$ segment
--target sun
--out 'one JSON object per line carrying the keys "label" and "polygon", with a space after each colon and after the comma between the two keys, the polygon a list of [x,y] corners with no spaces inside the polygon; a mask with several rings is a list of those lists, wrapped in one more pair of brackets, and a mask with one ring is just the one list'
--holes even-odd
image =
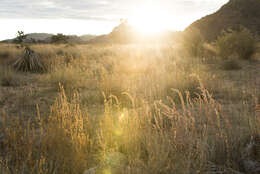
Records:
{"label": "sun", "polygon": [[168,8],[164,6],[162,5],[164,4],[153,4],[152,2],[137,6],[132,12],[130,15],[128,22],[141,32],[143,34],[150,34],[159,33],[168,30],[173,30],[177,31],[185,29],[191,22],[192,20],[186,16],[187,17],[178,15]]}
{"label": "sun", "polygon": [[158,33],[168,29],[171,27],[170,15],[164,9],[154,5],[148,4],[150,5],[145,4],[147,5],[140,6],[136,9],[130,17],[129,19],[129,23],[135,27],[141,32],[145,34]]}

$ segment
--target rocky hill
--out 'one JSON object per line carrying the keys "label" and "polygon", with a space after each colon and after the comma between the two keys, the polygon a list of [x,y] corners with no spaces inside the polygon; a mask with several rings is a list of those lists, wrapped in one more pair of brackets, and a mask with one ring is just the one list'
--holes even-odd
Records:
{"label": "rocky hill", "polygon": [[243,26],[247,28],[252,32],[256,34],[260,35],[260,0],[230,0],[228,3],[223,6],[215,13],[207,16],[191,24],[186,30],[197,28],[202,33],[206,40],[211,41],[215,40],[217,37],[221,32],[223,30],[230,28],[235,29],[241,26]]}

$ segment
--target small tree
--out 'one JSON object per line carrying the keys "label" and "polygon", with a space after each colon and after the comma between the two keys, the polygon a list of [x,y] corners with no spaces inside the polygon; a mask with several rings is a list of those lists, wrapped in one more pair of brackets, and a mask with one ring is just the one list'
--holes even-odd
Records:
{"label": "small tree", "polygon": [[16,43],[21,44],[22,44],[23,40],[26,38],[26,34],[25,36],[24,31],[17,31],[17,35],[16,33],[17,36],[15,40]]}
{"label": "small tree", "polygon": [[236,31],[230,29],[226,31],[223,31],[221,35],[217,38],[216,43],[217,52],[218,54],[221,58],[226,59],[232,57],[237,56],[240,58],[246,59],[250,59],[255,52],[256,50],[256,44],[257,44],[256,40],[254,36],[248,29],[241,27],[240,29]]}
{"label": "small tree", "polygon": [[123,44],[127,43],[131,43],[134,39],[134,31],[132,27],[128,22],[129,21],[125,19],[121,19],[120,22],[120,24],[116,27],[113,29],[113,31],[109,34],[110,38],[114,41],[112,42]]}

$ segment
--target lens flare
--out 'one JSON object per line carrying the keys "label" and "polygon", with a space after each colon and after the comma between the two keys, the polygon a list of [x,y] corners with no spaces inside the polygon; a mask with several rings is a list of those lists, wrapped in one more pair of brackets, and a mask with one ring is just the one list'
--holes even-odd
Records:
{"label": "lens flare", "polygon": [[117,128],[114,132],[115,135],[117,136],[121,136],[123,134],[123,130],[119,128]]}
{"label": "lens flare", "polygon": [[119,120],[122,121],[124,120],[125,116],[124,112],[123,114],[122,112],[119,117]]}
{"label": "lens flare", "polygon": [[104,171],[103,169],[103,174],[112,174],[110,170],[109,169],[105,169]]}

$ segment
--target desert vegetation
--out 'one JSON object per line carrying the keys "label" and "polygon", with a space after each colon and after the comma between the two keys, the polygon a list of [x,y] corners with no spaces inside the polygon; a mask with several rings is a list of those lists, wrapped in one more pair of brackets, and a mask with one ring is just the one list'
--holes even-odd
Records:
{"label": "desert vegetation", "polygon": [[245,59],[250,59],[255,52],[256,52],[257,46],[257,42],[256,38],[250,31],[245,28],[240,28],[238,31],[234,30],[224,31],[218,38],[216,42],[216,45],[219,56],[225,59],[227,59],[233,56],[238,58]]}
{"label": "desert vegetation", "polygon": [[14,44],[0,44],[0,51],[0,106],[1,110],[0,159],[0,172],[10,174],[16,173],[27,174],[31,173],[44,174],[100,173],[104,174],[139,173],[155,174],[184,173],[211,173],[223,171],[230,173],[253,173],[258,169],[247,167],[250,162],[259,168],[260,157],[257,150],[253,155],[252,149],[259,146],[259,130],[260,122],[259,117],[260,83],[260,73],[259,46],[250,33],[244,29],[240,32],[223,33],[215,43],[206,43],[200,33],[196,31],[190,32],[183,35],[181,41],[174,44],[170,43],[150,44],[146,43],[73,45],[67,44],[32,44],[25,48],[18,47]]}

